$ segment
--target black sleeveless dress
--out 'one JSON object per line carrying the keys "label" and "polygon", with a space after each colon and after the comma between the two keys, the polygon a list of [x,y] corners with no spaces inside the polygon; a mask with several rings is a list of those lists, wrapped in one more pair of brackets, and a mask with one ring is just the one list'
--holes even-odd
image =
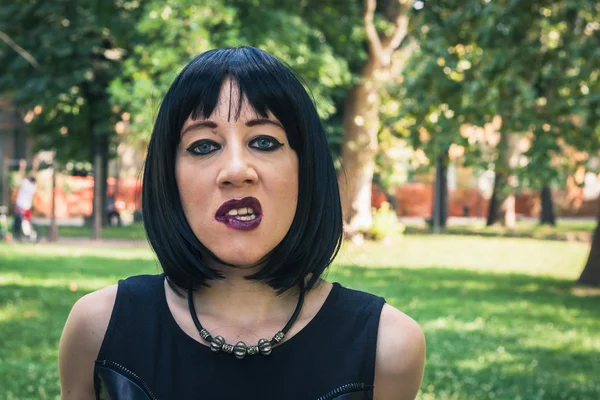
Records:
{"label": "black sleeveless dress", "polygon": [[364,400],[373,398],[373,388],[377,332],[384,299],[373,295],[343,287],[336,282],[320,311],[301,331],[279,346],[268,356],[253,356],[239,360],[232,356],[212,352],[209,348],[190,337],[178,326],[167,305],[163,283],[164,275],[142,275],[120,281],[113,311],[94,369],[96,399],[125,400],[169,399],[183,400],[228,399],[297,400]]}

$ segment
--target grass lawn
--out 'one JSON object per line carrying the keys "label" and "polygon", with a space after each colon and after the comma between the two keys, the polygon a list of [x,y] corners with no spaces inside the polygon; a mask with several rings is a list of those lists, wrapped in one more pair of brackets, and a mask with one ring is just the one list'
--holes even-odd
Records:
{"label": "grass lawn", "polygon": [[[596,226],[596,220],[558,219],[556,226],[540,225],[536,222],[528,220],[518,222],[516,228],[508,228],[500,226],[487,227],[484,222],[479,222],[466,225],[459,225],[449,226],[443,230],[443,233],[457,235],[471,235],[491,237],[519,237],[540,239],[547,240],[561,240],[590,242],[594,230]],[[423,226],[408,226],[405,231],[410,234],[425,234],[431,232],[430,228]]]}
{"label": "grass lawn", "polygon": [[[328,279],[384,296],[388,302],[409,314],[423,326],[428,342],[427,368],[419,400],[498,399],[516,400],[551,399],[597,400],[600,396],[600,292],[574,288],[572,283],[579,274],[587,256],[588,245],[581,243],[539,241],[527,239],[495,239],[471,236],[425,236],[410,236],[389,245],[369,243],[359,248],[348,244],[328,274]],[[0,399],[54,399],[58,397],[57,345],[68,311],[77,298],[90,291],[111,284],[128,275],[158,272],[158,267],[150,251],[142,244],[123,248],[109,247],[69,247],[57,245],[0,245]]]}
{"label": "grass lawn", "polygon": [[[105,239],[145,240],[146,240],[145,232],[142,223],[134,223],[129,225],[120,227],[103,227],[101,233],[101,237]],[[90,226],[59,226],[59,237],[90,238],[92,233],[92,230]],[[35,228],[40,238],[46,238],[48,234],[48,227],[44,226],[36,225]]]}

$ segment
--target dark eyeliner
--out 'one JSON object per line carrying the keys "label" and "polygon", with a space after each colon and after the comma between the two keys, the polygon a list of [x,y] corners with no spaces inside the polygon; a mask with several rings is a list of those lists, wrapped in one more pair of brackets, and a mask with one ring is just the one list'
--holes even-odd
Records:
{"label": "dark eyeliner", "polygon": [[[284,146],[284,144],[280,142],[275,138],[270,136],[258,136],[254,138],[250,141],[250,147],[262,151],[271,152],[276,150]],[[270,147],[266,148],[259,148],[252,145],[255,143],[260,140],[265,140],[271,143],[272,144]]]}
{"label": "dark eyeliner", "polygon": [[[186,148],[186,151],[193,155],[197,156],[201,156],[208,155],[212,153],[220,148],[219,144],[211,140],[204,139],[195,142],[190,145]],[[197,148],[202,145],[208,145],[213,147],[214,148],[210,150],[205,152],[199,152],[198,153]]]}

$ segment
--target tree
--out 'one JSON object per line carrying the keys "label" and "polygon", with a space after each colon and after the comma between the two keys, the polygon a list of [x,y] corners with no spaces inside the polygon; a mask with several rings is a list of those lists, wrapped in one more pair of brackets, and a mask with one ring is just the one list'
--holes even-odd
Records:
{"label": "tree", "polygon": [[[496,144],[496,178],[494,203],[498,205],[505,201],[512,190],[506,183],[509,177],[516,177],[520,184],[540,189],[553,183],[585,164],[585,157],[572,162],[562,154],[567,147],[591,154],[597,153],[600,146],[600,24],[600,10],[595,2],[590,0],[525,2],[506,1],[478,2],[457,2],[449,0],[433,3],[421,13],[422,35],[419,49],[407,67],[404,97],[406,119],[397,123],[399,132],[408,132],[414,136],[423,130],[439,134],[438,141],[447,136],[447,142],[456,143],[461,140],[456,130],[435,131],[425,122],[433,119],[439,126],[439,115],[450,116],[462,124],[482,126],[497,116],[501,117],[500,141]],[[579,282],[597,285],[600,274],[600,236],[597,228],[588,261]],[[515,134],[529,142],[529,149],[519,158],[519,168],[507,166],[510,150],[505,138]],[[476,147],[466,147],[466,158],[477,164]],[[439,113],[440,107],[445,107],[447,114]],[[493,223],[497,218],[491,215],[488,222]],[[432,159],[437,152],[427,151]],[[482,160],[483,167],[490,160]]]}
{"label": "tree", "polygon": [[[75,3],[64,0],[37,2],[18,0],[2,7],[0,11],[0,24],[8,37],[31,54],[39,66],[37,67],[8,47],[0,47],[0,93],[11,96],[16,105],[20,108],[32,134],[37,137],[38,148],[54,149],[61,160],[83,160],[90,161],[99,156],[105,177],[114,130],[115,117],[109,101],[108,85],[119,74],[121,61],[127,53],[130,36],[130,26],[135,24],[139,11],[136,2],[104,1],[97,0]],[[106,194],[106,181],[94,180],[103,186],[99,193]],[[105,209],[105,199],[103,194],[100,208]]]}
{"label": "tree", "polygon": [[[391,22],[392,27],[387,35],[381,35],[376,28],[375,18],[376,0],[364,0],[363,18],[368,48],[368,57],[362,68],[357,82],[347,93],[344,106],[342,155],[343,169],[339,179],[346,232],[351,235],[371,225],[371,189],[376,157],[378,150],[378,134],[380,130],[380,122],[379,115],[381,103],[381,90],[389,75],[393,53],[400,48],[407,36],[409,25],[409,14],[413,3],[407,0],[388,3],[385,12],[386,20]],[[404,49],[412,49],[405,44]]]}
{"label": "tree", "polygon": [[[444,107],[458,123],[482,126],[499,117],[501,124],[498,131],[493,162],[496,177],[488,221],[490,225],[509,215],[511,196],[516,185],[527,183],[534,188],[549,185],[562,175],[550,161],[560,150],[559,139],[579,148],[594,148],[597,138],[582,121],[591,121],[582,95],[589,90],[590,80],[595,80],[591,67],[583,65],[587,58],[598,52],[593,40],[587,40],[582,28],[595,32],[594,15],[598,13],[593,2],[582,0],[578,2],[532,2],[499,1],[482,3],[478,1],[460,2],[449,0],[428,4],[419,15],[422,26],[419,50],[407,68],[406,95],[406,112],[412,115],[412,133],[424,127],[423,121],[433,118],[439,127],[440,108]],[[490,160],[478,160],[474,140],[466,149],[467,162],[486,168]],[[438,130],[434,135],[448,138],[447,143],[465,143],[456,130]],[[529,150],[520,156],[518,146],[524,140],[530,142]],[[434,159],[437,153],[427,152]]]}

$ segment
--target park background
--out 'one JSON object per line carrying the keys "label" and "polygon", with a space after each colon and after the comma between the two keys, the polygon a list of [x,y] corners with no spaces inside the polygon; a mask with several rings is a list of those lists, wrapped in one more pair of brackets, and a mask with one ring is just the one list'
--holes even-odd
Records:
{"label": "park background", "polygon": [[[339,174],[347,239],[327,278],[382,296],[422,324],[428,343],[427,366],[418,399],[600,399],[600,242],[599,225],[600,165],[600,4],[592,0],[517,1],[513,0],[231,0],[89,0],[81,3],[69,0],[0,0],[0,238],[0,399],[54,399],[58,398],[57,344],[70,307],[81,296],[130,275],[159,271],[140,222],[140,182],[145,150],[160,101],[174,77],[193,56],[213,47],[252,45],[272,53],[291,66],[304,78],[324,123]],[[21,178],[32,173],[39,179],[33,212],[37,244],[11,240],[10,215]]]}

